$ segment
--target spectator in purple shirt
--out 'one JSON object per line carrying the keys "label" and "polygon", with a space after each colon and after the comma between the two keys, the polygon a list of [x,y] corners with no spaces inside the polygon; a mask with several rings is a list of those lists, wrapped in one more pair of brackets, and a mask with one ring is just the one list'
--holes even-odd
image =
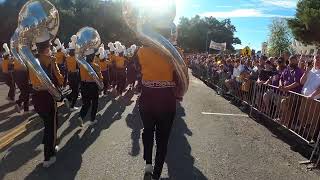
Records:
{"label": "spectator in purple shirt", "polygon": [[285,92],[292,91],[297,93],[301,93],[302,87],[300,83],[300,80],[303,74],[303,72],[298,66],[298,60],[296,56],[291,56],[289,59],[289,66],[285,69],[280,78],[280,90],[285,91]]}
{"label": "spectator in purple shirt", "polygon": [[[289,66],[282,74],[280,78],[279,88],[280,90],[285,92],[292,91],[297,93],[301,93],[302,87],[300,83],[300,80],[303,74],[303,72],[298,66],[298,60],[296,56],[291,56],[289,59]],[[281,100],[281,123],[286,126],[290,129],[294,129],[296,123],[301,102],[301,98],[297,97],[299,96],[293,95],[295,96],[290,96],[286,97]]]}

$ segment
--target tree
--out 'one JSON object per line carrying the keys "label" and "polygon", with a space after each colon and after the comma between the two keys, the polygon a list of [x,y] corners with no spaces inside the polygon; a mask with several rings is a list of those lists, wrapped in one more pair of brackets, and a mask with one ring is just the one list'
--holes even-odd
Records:
{"label": "tree", "polygon": [[234,37],[234,33],[237,31],[234,25],[232,25],[230,19],[227,19],[220,21],[212,17],[208,17],[202,18],[198,15],[190,19],[185,17],[181,17],[178,27],[178,41],[179,45],[187,51],[195,51],[202,52],[206,52],[211,40],[218,42],[226,42],[228,50],[234,51],[233,45],[238,44],[242,44],[239,38]]}
{"label": "tree", "polygon": [[280,56],[282,53],[287,52],[291,52],[292,37],[291,33],[288,28],[287,23],[285,19],[274,19],[269,27],[270,32],[269,37],[269,47],[268,51],[269,55],[274,56]]}
{"label": "tree", "polygon": [[[59,12],[60,18],[60,28],[57,36],[60,38],[61,42],[65,42],[66,44],[70,41],[70,37],[74,34],[81,28],[86,26],[90,26],[98,30],[103,43],[119,40],[128,46],[137,41],[137,39],[122,19],[121,2],[119,1],[83,0],[49,0],[55,5]],[[18,12],[27,0],[8,0],[1,4],[0,5],[0,22],[4,22],[0,29],[0,44],[7,42],[8,43],[13,33],[17,26]],[[0,51],[2,51],[1,47]]]}
{"label": "tree", "polygon": [[318,0],[300,0],[297,5],[297,10],[295,18],[293,18],[288,20],[288,24],[295,38],[299,41],[305,44],[311,45],[315,45],[319,46],[320,44],[320,30],[319,32],[320,26],[320,1]]}

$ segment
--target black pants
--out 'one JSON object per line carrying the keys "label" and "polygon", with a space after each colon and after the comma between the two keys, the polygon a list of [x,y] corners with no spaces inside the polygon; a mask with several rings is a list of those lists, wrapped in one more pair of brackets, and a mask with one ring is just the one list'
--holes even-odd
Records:
{"label": "black pants", "polygon": [[124,69],[122,70],[118,69],[116,75],[117,83],[117,87],[116,89],[118,93],[122,93],[124,91],[126,83],[126,73]]}
{"label": "black pants", "polygon": [[44,123],[44,133],[43,137],[44,151],[44,157],[45,161],[47,161],[56,154],[55,150],[57,135],[57,105],[55,101],[51,95],[46,91],[35,91],[32,97],[35,109],[35,110],[43,121]]}
{"label": "black pants", "polygon": [[79,77],[79,73],[77,72],[73,72],[75,73],[69,73],[68,76],[69,85],[72,91],[67,97],[68,101],[71,103],[70,106],[72,109],[75,105],[78,97],[79,91],[79,84],[80,80]]}
{"label": "black pants", "polygon": [[15,96],[15,86],[14,77],[12,72],[8,72],[10,73],[5,74],[6,84],[9,88],[8,96],[7,96],[10,100],[14,100]]}
{"label": "black pants", "polygon": [[143,130],[142,136],[144,147],[144,159],[147,164],[152,164],[152,156],[154,141],[154,133],[156,136],[156,153],[154,170],[153,175],[155,179],[160,178],[165,160],[167,152],[167,147],[173,122],[175,116],[175,112],[161,112],[163,113],[146,112],[140,111],[141,118],[143,122],[144,129]]}
{"label": "black pants", "polygon": [[152,156],[154,141],[154,134],[156,137],[156,151],[155,164],[153,174],[153,178],[157,179],[160,178],[162,171],[167,152],[167,147],[173,122],[175,117],[176,109],[176,102],[173,89],[169,88],[160,88],[154,89],[150,88],[142,87],[142,91],[141,96],[139,100],[139,109],[144,128],[142,136],[144,148],[144,159],[147,164],[152,164]]}
{"label": "black pants", "polygon": [[23,103],[24,112],[29,111],[29,101],[30,87],[29,83],[28,72],[26,71],[15,71],[14,74],[14,78],[18,87],[20,90],[20,94],[19,98],[16,102],[20,107],[22,104]]}
{"label": "black pants", "polygon": [[104,92],[106,92],[108,90],[110,81],[110,76],[109,72],[110,74],[109,70],[105,70],[107,71],[102,71],[103,78],[104,88]]}
{"label": "black pants", "polygon": [[64,77],[64,81],[63,84],[65,87],[67,82],[68,76],[68,74],[66,69],[65,64],[58,64],[58,67],[62,76]]}
{"label": "black pants", "polygon": [[80,117],[84,119],[87,114],[88,110],[89,110],[90,106],[92,106],[91,113],[91,121],[93,121],[95,120],[98,107],[99,90],[97,84],[94,82],[81,82],[81,90],[82,100],[83,104],[80,113]]}

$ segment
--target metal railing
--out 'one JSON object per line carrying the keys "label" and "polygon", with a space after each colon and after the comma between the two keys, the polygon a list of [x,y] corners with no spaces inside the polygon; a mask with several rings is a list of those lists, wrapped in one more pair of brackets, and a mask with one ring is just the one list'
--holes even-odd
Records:
{"label": "metal railing", "polygon": [[271,85],[261,84],[249,79],[242,79],[232,82],[232,88],[230,88],[228,94],[225,85],[225,81],[227,78],[221,76],[216,71],[207,71],[202,66],[192,66],[194,75],[203,80],[207,83],[216,88],[218,94],[223,95],[227,94],[232,96],[236,100],[249,107],[251,117],[254,110],[262,115],[287,129],[299,137],[313,147],[313,151],[309,160],[301,163],[314,163],[314,165],[309,168],[313,168],[318,166],[320,162],[320,117],[320,100],[309,99],[305,96],[291,91],[287,92],[282,91],[277,87]]}

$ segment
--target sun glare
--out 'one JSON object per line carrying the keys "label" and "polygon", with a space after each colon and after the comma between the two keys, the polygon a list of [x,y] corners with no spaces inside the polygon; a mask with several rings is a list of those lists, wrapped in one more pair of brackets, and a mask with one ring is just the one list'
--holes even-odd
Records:
{"label": "sun glare", "polygon": [[174,6],[175,0],[156,0],[158,1],[152,0],[135,0],[136,6],[145,10],[156,14],[160,13],[164,13],[170,10],[170,6],[171,8],[173,4]]}

